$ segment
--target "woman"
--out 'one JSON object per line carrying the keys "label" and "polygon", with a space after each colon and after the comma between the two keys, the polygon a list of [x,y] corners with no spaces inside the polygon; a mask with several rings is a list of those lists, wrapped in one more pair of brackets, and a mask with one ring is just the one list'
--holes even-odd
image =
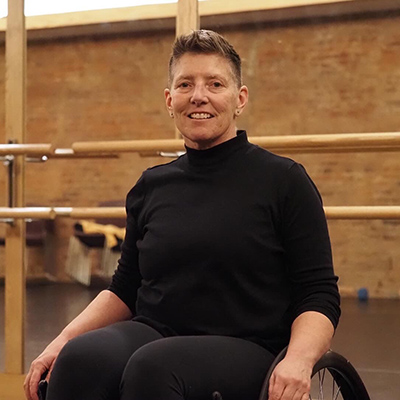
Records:
{"label": "woman", "polygon": [[173,162],[146,170],[127,197],[127,231],[118,268],[108,289],[102,292],[44,351],[32,364],[25,382],[26,399],[35,400],[38,382],[42,374],[51,370],[47,400],[154,400],[211,399],[216,391],[226,400],[257,400],[266,373],[277,352],[289,343],[286,357],[276,368],[269,387],[271,399],[304,400],[308,398],[312,367],[329,347],[340,314],[337,279],[333,272],[328,231],[318,191],[302,167],[290,159],[282,158],[249,143],[245,132],[236,130],[236,121],[248,102],[248,88],[242,85],[240,58],[231,45],[216,32],[200,30],[176,39],[169,67],[169,86],[165,91],[166,106],[185,142],[187,153]]}

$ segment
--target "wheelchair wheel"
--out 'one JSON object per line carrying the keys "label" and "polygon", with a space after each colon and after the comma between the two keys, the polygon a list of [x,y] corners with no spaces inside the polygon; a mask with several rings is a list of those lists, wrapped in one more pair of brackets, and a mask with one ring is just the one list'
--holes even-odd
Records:
{"label": "wheelchair wheel", "polygon": [[[309,400],[370,400],[368,393],[360,377],[355,369],[348,360],[339,354],[329,350],[317,363],[314,367],[312,375],[310,395]],[[284,349],[276,358],[270,368],[264,382],[259,400],[268,400],[268,393],[269,381],[273,371],[277,364],[285,357],[286,349]]]}
{"label": "wheelchair wheel", "polygon": [[329,350],[317,363],[314,367],[310,395],[310,399],[315,400],[323,400],[327,399],[338,400],[370,400],[368,393],[358,373],[348,360],[339,354]]}

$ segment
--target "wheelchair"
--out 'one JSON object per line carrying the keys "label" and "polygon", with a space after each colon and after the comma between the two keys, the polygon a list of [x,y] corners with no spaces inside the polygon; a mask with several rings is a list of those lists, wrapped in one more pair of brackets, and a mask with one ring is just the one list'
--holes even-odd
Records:
{"label": "wheelchair", "polygon": [[[347,359],[338,353],[328,350],[316,364],[313,369],[312,374],[311,388],[309,398],[311,400],[370,400],[369,395],[359,375],[355,369]],[[287,347],[280,352],[271,365],[264,381],[259,398],[259,400],[267,400],[269,383],[273,371],[279,362],[286,356]],[[39,384],[38,395],[40,400],[46,400],[47,382],[43,379]],[[214,395],[214,400],[224,400],[217,391]]]}

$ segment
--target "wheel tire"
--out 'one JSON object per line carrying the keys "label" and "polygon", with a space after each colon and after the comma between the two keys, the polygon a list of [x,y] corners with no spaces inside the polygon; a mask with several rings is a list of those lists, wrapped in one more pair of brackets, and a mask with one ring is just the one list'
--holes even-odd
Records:
{"label": "wheel tire", "polygon": [[321,371],[327,369],[340,389],[340,392],[344,400],[370,400],[370,398],[363,382],[355,369],[347,359],[339,354],[332,351],[329,351],[315,364],[312,375],[313,377]]}

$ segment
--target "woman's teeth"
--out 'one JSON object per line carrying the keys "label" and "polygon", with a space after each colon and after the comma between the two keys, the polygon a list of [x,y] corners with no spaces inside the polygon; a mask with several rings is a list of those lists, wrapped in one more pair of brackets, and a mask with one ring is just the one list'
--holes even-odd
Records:
{"label": "woman's teeth", "polygon": [[195,119],[208,119],[212,117],[211,114],[205,113],[193,113],[189,115],[190,118]]}

